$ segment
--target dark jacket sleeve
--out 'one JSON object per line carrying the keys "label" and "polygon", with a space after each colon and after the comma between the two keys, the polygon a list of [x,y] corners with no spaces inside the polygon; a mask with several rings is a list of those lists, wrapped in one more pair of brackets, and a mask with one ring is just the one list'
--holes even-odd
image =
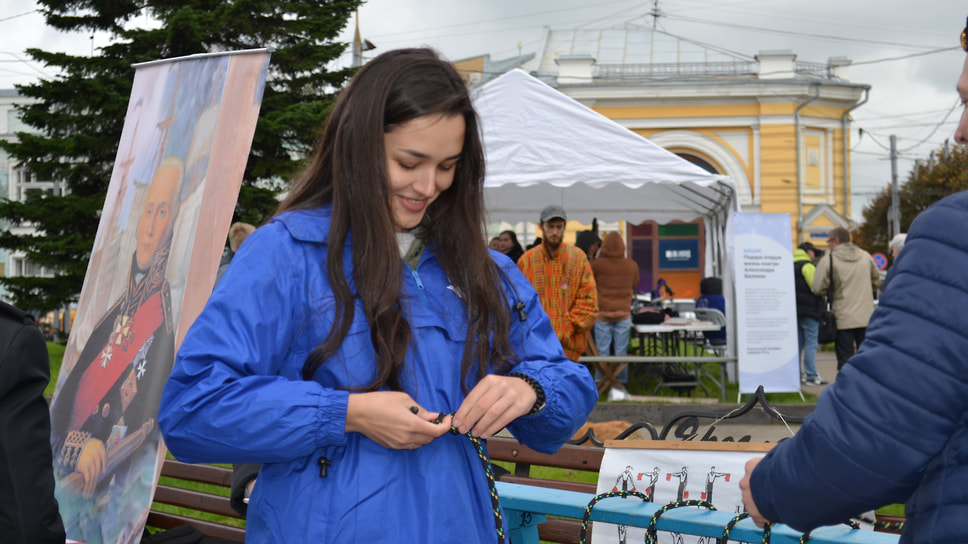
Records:
{"label": "dark jacket sleeve", "polygon": [[0,532],[3,542],[12,544],[55,543],[62,544],[65,540],[65,532],[54,495],[49,411],[43,393],[49,381],[49,360],[43,336],[35,326],[16,321],[4,316],[0,320],[0,423]]}
{"label": "dark jacket sleeve", "polygon": [[938,466],[947,465],[958,446],[968,407],[968,380],[964,367],[964,354],[968,353],[968,333],[963,324],[968,302],[968,237],[968,194],[963,193],[941,201],[922,213],[911,226],[905,249],[896,262],[889,293],[875,310],[860,350],[838,374],[835,384],[826,389],[796,436],[777,445],[755,469],[750,479],[754,503],[766,518],[803,530],[834,523],[877,507],[922,495],[939,496],[941,488],[921,489]]}
{"label": "dark jacket sleeve", "polygon": [[230,503],[233,509],[243,516],[247,516],[247,509],[248,505],[244,502],[246,486],[253,480],[255,480],[261,467],[261,463],[243,463],[233,465],[233,471],[230,498]]}

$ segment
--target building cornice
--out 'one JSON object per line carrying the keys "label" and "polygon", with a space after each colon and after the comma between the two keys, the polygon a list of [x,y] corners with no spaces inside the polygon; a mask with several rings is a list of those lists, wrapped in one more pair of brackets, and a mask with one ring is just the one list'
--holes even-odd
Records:
{"label": "building cornice", "polygon": [[[611,118],[611,120],[629,129],[662,130],[673,128],[681,129],[750,127],[772,125],[792,125],[794,120],[792,115],[766,115],[757,117],[749,116],[718,117],[674,118],[647,119],[639,118]],[[802,116],[806,120],[808,125],[815,128],[840,129],[842,125],[839,119],[817,118]]]}
{"label": "building cornice", "polygon": [[643,99],[653,100],[662,99],[690,100],[713,99],[720,101],[735,102],[744,100],[800,102],[813,95],[818,84],[821,90],[818,100],[853,104],[860,100],[869,85],[849,83],[797,80],[736,80],[719,82],[697,81],[655,82],[641,83],[561,85],[557,87],[559,91],[583,103],[591,100],[602,106],[608,101]]}

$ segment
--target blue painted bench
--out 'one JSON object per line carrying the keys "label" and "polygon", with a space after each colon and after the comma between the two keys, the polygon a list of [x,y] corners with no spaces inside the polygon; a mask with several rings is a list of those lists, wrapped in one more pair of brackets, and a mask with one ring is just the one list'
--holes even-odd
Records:
{"label": "blue painted bench", "polygon": [[[510,544],[540,544],[537,525],[545,522],[548,515],[579,520],[583,518],[585,508],[594,494],[546,488],[497,481],[497,489],[507,522]],[[657,530],[717,538],[721,538],[726,525],[734,516],[730,513],[688,507],[666,511],[656,524]],[[662,505],[648,503],[633,497],[605,499],[597,503],[590,516],[590,520],[647,528],[652,516]],[[899,535],[862,530],[855,530],[844,525],[819,528],[810,533],[809,542],[819,544],[897,544]],[[763,532],[748,518],[736,524],[730,533],[730,541],[760,543],[763,539]],[[771,542],[775,544],[798,544],[802,534],[784,525],[773,527]]]}

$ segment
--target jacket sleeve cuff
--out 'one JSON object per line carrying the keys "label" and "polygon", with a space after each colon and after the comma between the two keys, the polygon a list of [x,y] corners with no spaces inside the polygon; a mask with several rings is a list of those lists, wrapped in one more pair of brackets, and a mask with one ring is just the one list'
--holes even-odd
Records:
{"label": "jacket sleeve cuff", "polygon": [[344,390],[336,390],[326,389],[319,395],[317,411],[317,426],[318,432],[317,447],[332,446],[341,446],[346,444],[346,435],[345,426],[349,392]]}

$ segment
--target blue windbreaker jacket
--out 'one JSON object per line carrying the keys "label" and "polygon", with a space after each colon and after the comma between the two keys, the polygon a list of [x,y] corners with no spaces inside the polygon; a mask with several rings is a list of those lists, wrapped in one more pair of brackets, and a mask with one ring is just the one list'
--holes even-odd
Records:
{"label": "blue windbreaker jacket", "polygon": [[[361,304],[357,306],[351,330],[337,354],[321,366],[310,382],[300,377],[307,356],[331,329],[333,303],[326,270],[329,207],[285,213],[250,235],[184,339],[162,398],[158,422],[170,451],[180,460],[191,462],[264,462],[248,508],[247,542],[297,543],[352,542],[495,542],[497,538],[486,476],[477,452],[467,437],[449,433],[414,451],[384,449],[361,434],[344,432],[348,393],[345,388],[367,385],[375,374],[374,353]],[[523,443],[541,452],[553,453],[583,424],[599,396],[587,369],[567,359],[533,288],[508,258],[492,252],[504,273],[509,307],[523,301],[527,318],[521,321],[513,312],[511,342],[521,361],[513,370],[534,377],[546,392],[546,406],[537,414],[517,419],[508,429]],[[465,307],[433,255],[433,244],[422,255],[418,267],[402,279],[406,310],[413,333],[404,381],[405,390],[428,411],[456,412],[464,398],[461,387],[460,363],[466,332]],[[352,278],[351,240],[347,240],[344,256],[347,278]],[[332,462],[322,478],[318,460],[323,457]]]}
{"label": "blue windbreaker jacket", "polygon": [[842,522],[847,518],[886,504],[906,501],[906,523],[900,542],[937,543],[968,542],[968,330],[965,325],[968,296],[968,192],[944,199],[920,214],[912,224],[904,248],[895,263],[894,277],[875,310],[860,350],[838,374],[835,384],[826,389],[796,436],[777,445],[754,470],[750,484],[757,507],[767,519],[782,522],[800,530]]}

